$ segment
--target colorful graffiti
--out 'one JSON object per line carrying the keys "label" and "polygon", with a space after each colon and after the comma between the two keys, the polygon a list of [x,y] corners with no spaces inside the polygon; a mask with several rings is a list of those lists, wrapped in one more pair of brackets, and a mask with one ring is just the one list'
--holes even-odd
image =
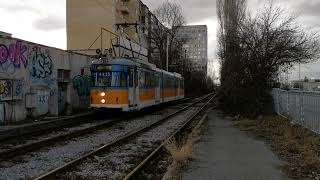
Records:
{"label": "colorful graffiti", "polygon": [[21,80],[0,80],[0,100],[4,101],[15,100],[21,100],[23,97],[23,81]]}
{"label": "colorful graffiti", "polygon": [[12,81],[10,80],[0,80],[0,100],[4,101],[11,100],[12,100]]}
{"label": "colorful graffiti", "polygon": [[3,72],[9,74],[14,74],[16,70],[16,68],[25,67],[26,67],[28,62],[26,57],[27,51],[28,49],[26,45],[23,45],[21,41],[17,41],[17,42],[9,44],[10,45],[0,44],[0,72]]}
{"label": "colorful graffiti", "polygon": [[91,86],[93,85],[91,77],[87,75],[78,75],[73,78],[73,86],[75,90],[76,88],[78,95],[79,96],[88,96],[90,93]]}
{"label": "colorful graffiti", "polygon": [[21,41],[17,41],[16,43],[10,44],[7,46],[3,44],[0,44],[0,63],[3,63],[9,61],[13,62],[13,63],[15,67],[20,67],[22,64],[25,68],[27,65],[27,59],[25,55],[25,54],[27,51],[28,50],[26,45],[23,45]]}
{"label": "colorful graffiti", "polygon": [[33,47],[28,56],[30,69],[30,73],[33,78],[41,79],[48,78],[52,73],[53,66],[52,59],[50,55],[48,50],[44,52],[41,52],[41,49],[37,47]]}

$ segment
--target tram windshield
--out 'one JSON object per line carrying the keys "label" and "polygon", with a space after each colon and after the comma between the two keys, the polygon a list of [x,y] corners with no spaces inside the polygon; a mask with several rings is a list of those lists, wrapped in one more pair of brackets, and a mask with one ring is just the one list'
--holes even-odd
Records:
{"label": "tram windshield", "polygon": [[127,73],[123,72],[113,72],[110,71],[106,72],[98,72],[94,73],[95,81],[95,86],[114,87],[127,87]]}

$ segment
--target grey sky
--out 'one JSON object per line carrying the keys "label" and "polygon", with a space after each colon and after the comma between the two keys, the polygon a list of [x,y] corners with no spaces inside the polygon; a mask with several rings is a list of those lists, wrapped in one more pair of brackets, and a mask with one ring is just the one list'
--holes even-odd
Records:
{"label": "grey sky", "polygon": [[65,23],[64,19],[58,16],[51,14],[47,16],[46,17],[40,18],[36,20],[33,22],[33,26],[37,29],[45,31],[49,31],[56,30],[60,29],[65,28]]}
{"label": "grey sky", "polygon": [[[0,0],[0,12],[1,16],[0,31],[3,31],[11,33],[16,37],[27,40],[64,49],[66,48],[66,19],[65,15],[66,7],[65,8],[66,0],[8,0]],[[208,28],[209,37],[208,41],[209,45],[209,58],[215,58],[217,21],[216,16],[216,0],[168,0],[180,4],[186,17],[188,24],[207,24]],[[314,30],[320,32],[320,0],[272,0],[276,5],[280,5],[299,16],[299,22],[309,30]],[[248,8],[252,11],[256,11],[260,8],[262,8],[265,3],[270,2],[270,0],[248,0]],[[306,75],[311,77],[314,76],[320,78],[320,75],[319,71],[320,67],[319,63],[315,63],[312,68],[306,67],[302,68]],[[167,0],[141,0],[152,10]],[[215,63],[210,63],[217,65],[216,60]]]}

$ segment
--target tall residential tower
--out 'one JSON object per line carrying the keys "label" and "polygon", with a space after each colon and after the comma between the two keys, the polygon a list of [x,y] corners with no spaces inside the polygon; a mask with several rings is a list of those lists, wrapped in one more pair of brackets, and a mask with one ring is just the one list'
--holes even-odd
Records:
{"label": "tall residential tower", "polygon": [[183,38],[185,42],[184,42],[183,46],[186,51],[187,58],[191,60],[191,65],[194,70],[201,71],[205,72],[207,75],[208,53],[208,37],[207,26],[205,25],[191,25],[189,26],[185,26],[179,27],[179,34],[178,38]]}

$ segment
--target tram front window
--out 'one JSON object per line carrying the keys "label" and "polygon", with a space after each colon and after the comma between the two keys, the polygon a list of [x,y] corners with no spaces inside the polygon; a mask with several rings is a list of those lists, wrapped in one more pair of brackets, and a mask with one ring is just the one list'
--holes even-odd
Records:
{"label": "tram front window", "polygon": [[126,87],[127,85],[127,74],[124,72],[100,72],[96,74],[96,81],[95,85],[97,86],[114,87]]}

